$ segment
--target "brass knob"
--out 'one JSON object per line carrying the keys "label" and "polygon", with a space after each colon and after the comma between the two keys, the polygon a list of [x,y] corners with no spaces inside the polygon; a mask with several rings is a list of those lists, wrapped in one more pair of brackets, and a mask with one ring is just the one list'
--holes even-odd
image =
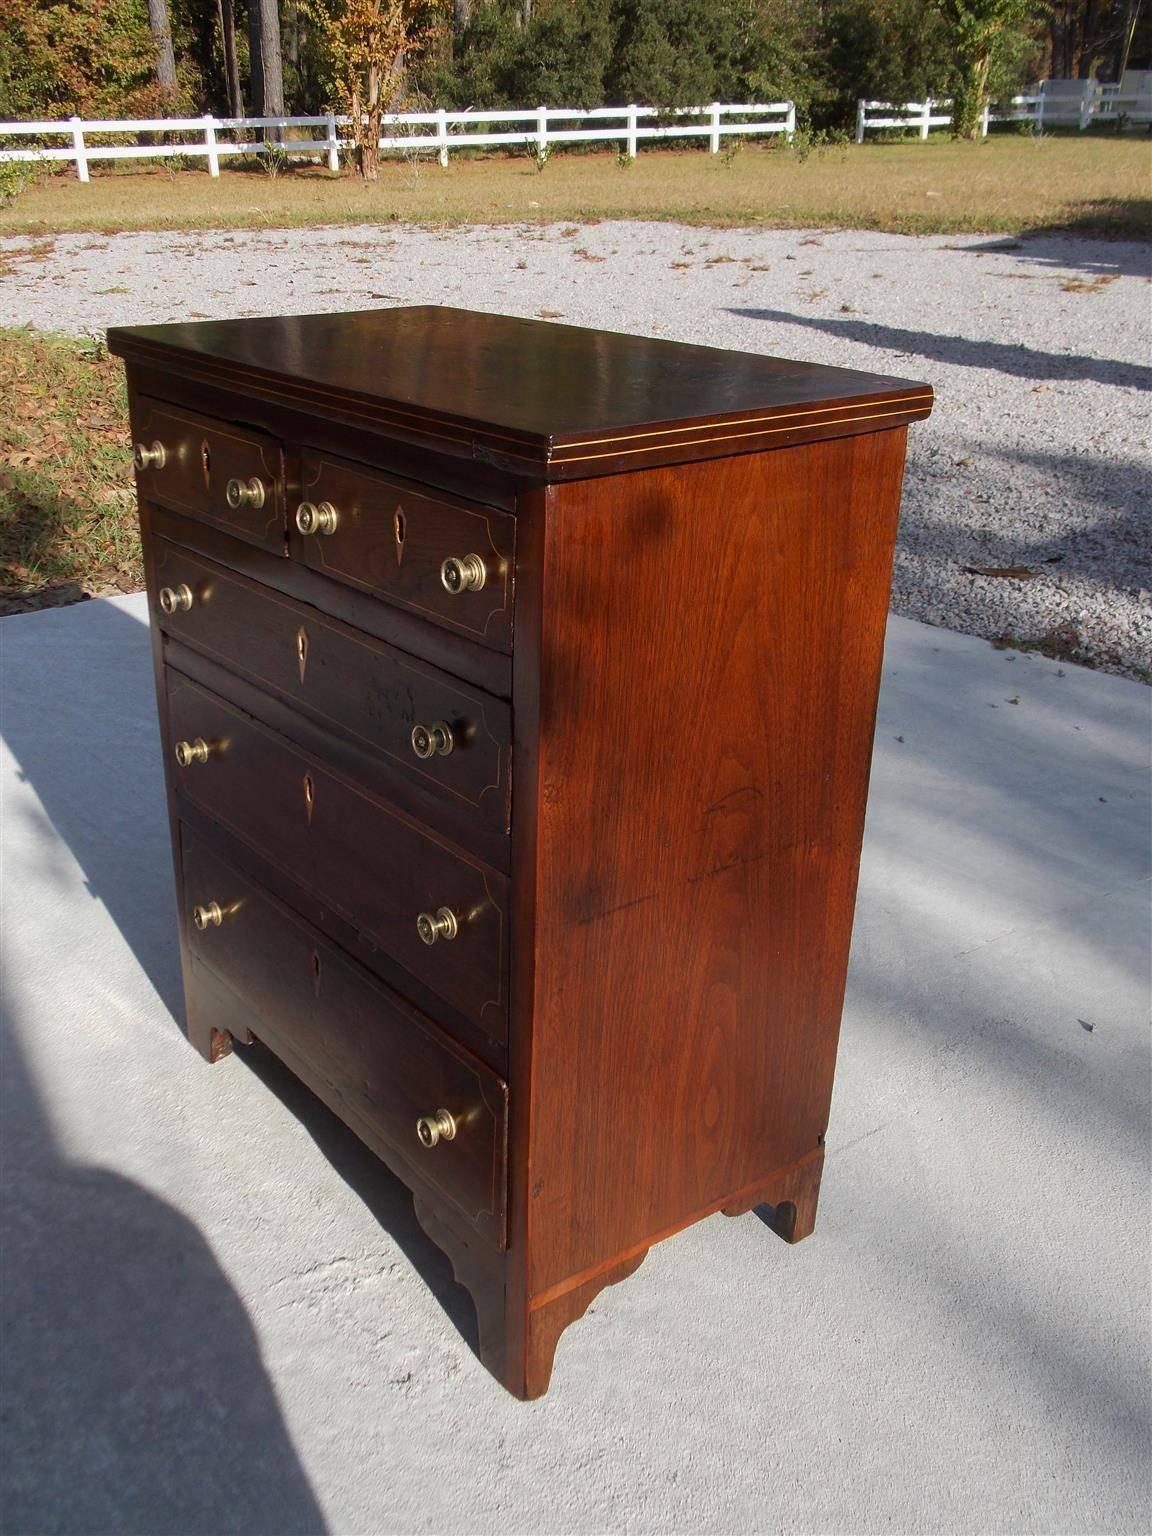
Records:
{"label": "brass knob", "polygon": [[451,557],[443,562],[441,568],[441,579],[443,585],[449,593],[456,595],[468,591],[479,591],[486,585],[487,571],[482,558],[472,553],[461,558]]}
{"label": "brass knob", "polygon": [[296,525],[300,533],[305,535],[322,534],[329,535],[335,532],[338,520],[337,509],[329,502],[325,501],[318,504],[305,501],[299,504],[296,513]]}
{"label": "brass knob", "polygon": [[159,605],[164,613],[170,615],[181,610],[186,611],[192,609],[195,599],[191,588],[186,584],[181,584],[176,588],[162,587],[159,593]]}
{"label": "brass knob", "polygon": [[226,488],[226,498],[229,508],[236,510],[245,507],[259,509],[263,507],[266,497],[264,483],[257,477],[252,477],[246,481],[235,478],[228,480]]}
{"label": "brass knob", "polygon": [[158,441],[154,441],[149,445],[138,443],[134,445],[134,463],[137,470],[156,469],[162,469],[166,462],[166,451],[163,444]]}
{"label": "brass knob", "polygon": [[175,754],[179,767],[186,768],[196,763],[207,763],[211,754],[211,749],[208,743],[202,738],[197,738],[191,742],[184,740],[177,741],[175,745]]}
{"label": "brass knob", "polygon": [[224,918],[224,912],[218,902],[213,901],[205,905],[199,905],[194,907],[192,916],[194,925],[199,931],[204,931],[210,926],[220,926]]}
{"label": "brass knob", "polygon": [[459,932],[459,923],[453,911],[447,907],[440,907],[434,915],[427,913],[420,913],[417,918],[417,932],[423,943],[430,946],[436,943],[439,938],[453,940]]}
{"label": "brass knob", "polygon": [[432,1115],[420,1117],[417,1122],[417,1134],[421,1145],[427,1149],[435,1147],[441,1139],[448,1141],[453,1140],[457,1133],[457,1122],[450,1112],[442,1108]]}
{"label": "brass knob", "polygon": [[437,721],[431,726],[416,725],[411,732],[411,743],[413,751],[419,759],[426,760],[435,755],[449,755],[453,750],[455,743],[451,727],[445,721]]}

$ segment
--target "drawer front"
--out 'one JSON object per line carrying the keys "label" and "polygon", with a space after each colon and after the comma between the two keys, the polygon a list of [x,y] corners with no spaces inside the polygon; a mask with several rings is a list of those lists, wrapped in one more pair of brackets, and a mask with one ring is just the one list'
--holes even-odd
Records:
{"label": "drawer front", "polygon": [[[267,1023],[267,1045],[301,1058],[318,1084],[382,1140],[406,1168],[461,1212],[472,1225],[500,1245],[504,1244],[506,1085],[485,1066],[449,1041],[439,1030],[293,913],[246,878],[185,828],[182,837],[188,938],[192,952]],[[450,1114],[455,1134],[425,1147],[417,1132],[417,1121],[443,1110]],[[192,919],[199,908],[201,927]]]}
{"label": "drawer front", "polygon": [[[324,574],[357,587],[497,649],[511,650],[515,519],[508,514],[422,493],[408,484],[312,450],[303,451],[300,492],[305,513],[293,508],[289,537],[291,555]],[[470,556],[480,563],[468,568],[482,574],[483,586],[447,589],[441,572],[446,560],[466,562]]]}
{"label": "drawer front", "polygon": [[[306,889],[494,1039],[506,1039],[507,880],[447,844],[214,695],[169,670],[170,767],[177,790]],[[180,765],[175,754],[176,742],[199,743],[206,760]],[[417,926],[422,913],[439,922],[431,944],[423,941]]]}
{"label": "drawer front", "polygon": [[283,697],[386,758],[400,774],[423,788],[473,809],[486,826],[506,834],[509,825],[510,711],[508,705],[339,622],[162,540],[156,545],[157,618],[167,633]]}
{"label": "drawer front", "polygon": [[284,480],[280,445],[271,437],[141,398],[138,402],[134,425],[139,495],[217,526],[230,534],[278,554],[285,555]]}

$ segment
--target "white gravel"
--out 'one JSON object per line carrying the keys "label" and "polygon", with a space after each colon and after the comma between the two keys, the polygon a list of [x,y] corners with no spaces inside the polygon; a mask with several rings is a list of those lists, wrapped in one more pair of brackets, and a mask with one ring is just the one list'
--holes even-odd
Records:
{"label": "white gravel", "polygon": [[[1152,387],[1147,251],[1139,244],[1078,238],[904,237],[869,232],[733,231],[648,223],[603,222],[588,225],[434,231],[389,226],[267,231],[62,236],[51,242],[0,239],[0,323],[91,335],[118,324],[436,302],[530,316],[544,313],[579,323],[901,374],[933,384],[938,404],[930,422],[913,427],[892,604],[896,612],[965,633],[1030,641],[1060,629],[1069,655],[1146,679],[1152,674],[1152,539],[1149,524],[1148,390]],[[968,574],[964,567],[1026,567],[1033,575],[1008,578]]]}

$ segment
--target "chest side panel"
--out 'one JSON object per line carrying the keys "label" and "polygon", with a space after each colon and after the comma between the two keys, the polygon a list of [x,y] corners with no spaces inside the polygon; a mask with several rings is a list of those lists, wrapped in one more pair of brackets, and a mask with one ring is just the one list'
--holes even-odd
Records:
{"label": "chest side panel", "polygon": [[537,1296],[718,1205],[729,1195],[816,1151],[826,1127],[848,954],[904,452],[904,429],[756,455],[584,482],[550,492],[542,586],[532,1110],[529,1144],[530,1292]]}

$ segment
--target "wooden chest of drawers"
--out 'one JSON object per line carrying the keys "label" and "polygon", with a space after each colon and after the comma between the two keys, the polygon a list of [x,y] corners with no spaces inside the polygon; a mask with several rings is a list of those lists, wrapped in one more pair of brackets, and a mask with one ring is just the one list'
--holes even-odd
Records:
{"label": "wooden chest of drawers", "polygon": [[119,329],[108,338],[128,369],[182,934],[189,1038],[209,1060],[256,1038],[280,1056],[413,1189],[418,1217],[475,1299],[483,1360],[512,1393],[529,1398],[546,1390],[557,1338],[601,1289],[635,1269],[652,1243],[707,1215],[773,1205],[776,1231],[793,1242],[813,1229],[842,1003],[907,424],[929,414],[931,390],[898,379],[445,308]]}

